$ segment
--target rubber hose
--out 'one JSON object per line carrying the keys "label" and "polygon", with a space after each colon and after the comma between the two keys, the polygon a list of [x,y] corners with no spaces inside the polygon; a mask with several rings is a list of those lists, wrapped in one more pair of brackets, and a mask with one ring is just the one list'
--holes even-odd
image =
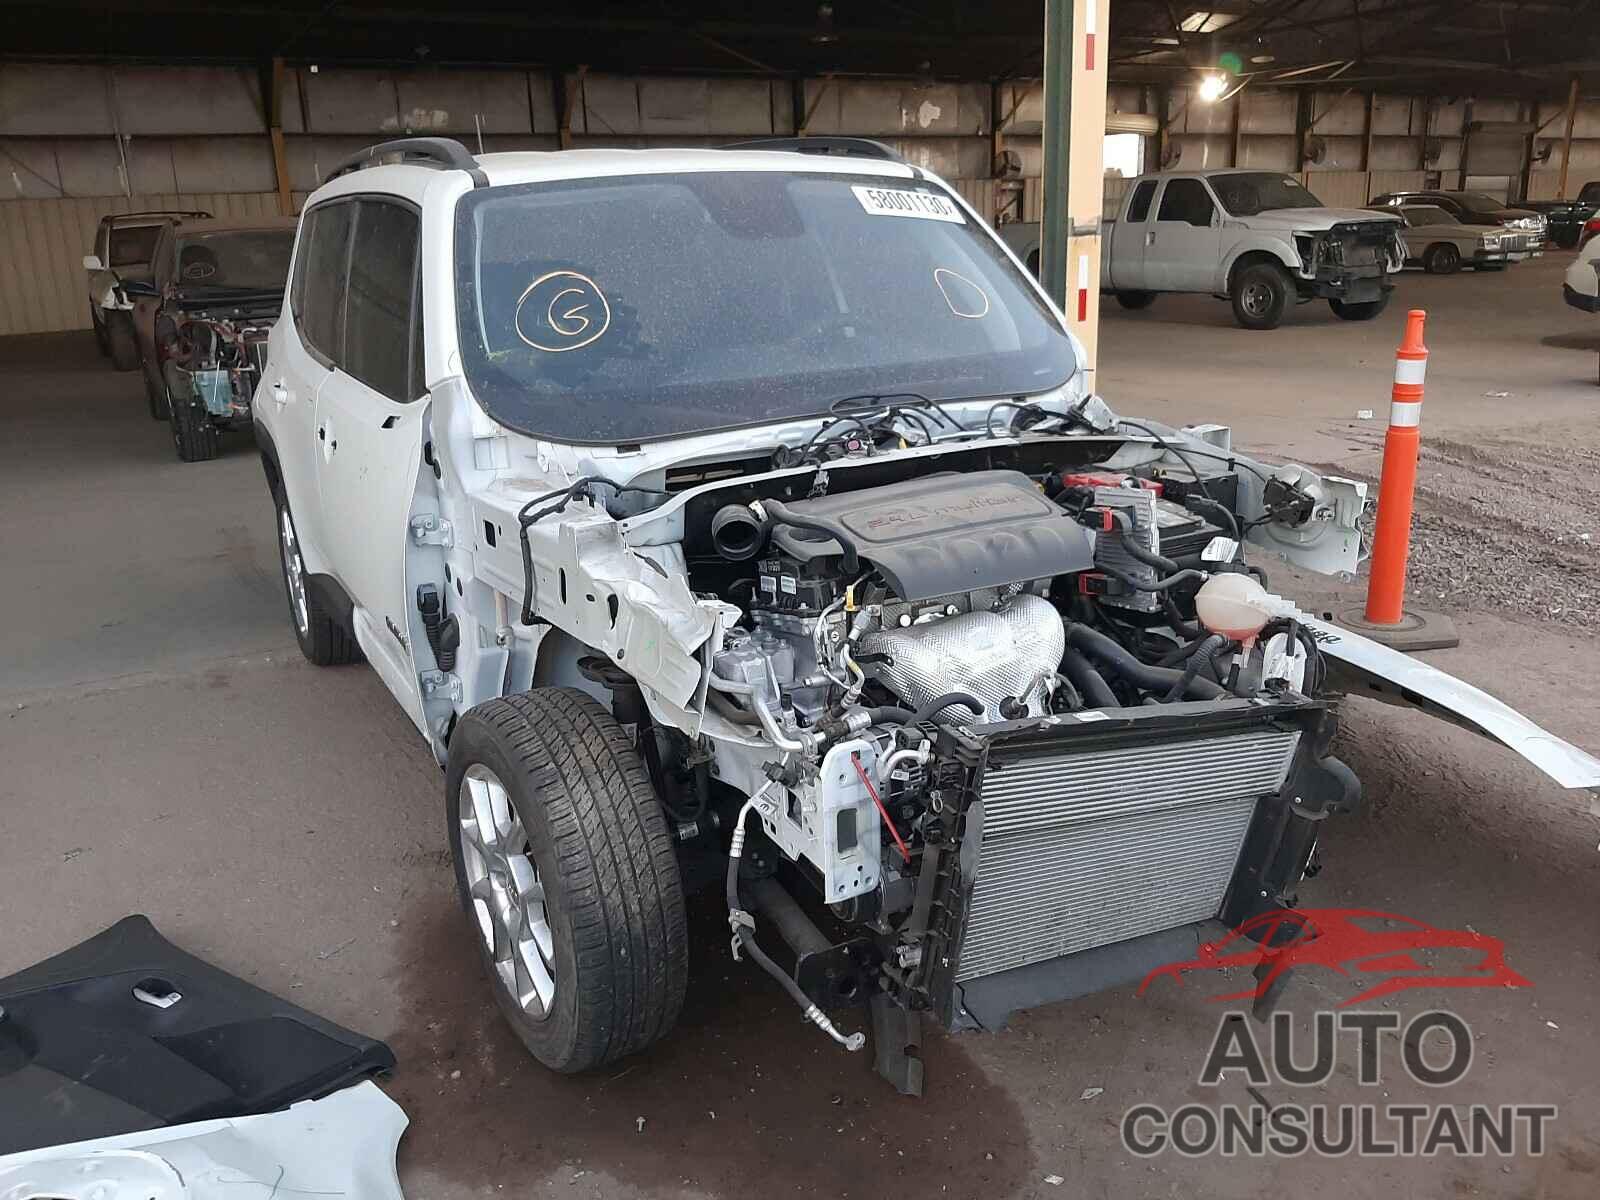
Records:
{"label": "rubber hose", "polygon": [[1242,550],[1242,541],[1236,517],[1225,505],[1207,496],[1189,495],[1183,501],[1184,507],[1194,510],[1198,508],[1214,512],[1224,521],[1232,538],[1239,542]]}
{"label": "rubber hose", "polygon": [[754,713],[738,708],[724,695],[714,689],[707,689],[707,704],[732,723],[743,726],[759,726],[759,719]]}
{"label": "rubber hose", "polygon": [[1175,574],[1150,582],[1141,581],[1122,571],[1105,565],[1096,565],[1096,570],[1122,583],[1127,587],[1136,591],[1156,593],[1166,592],[1179,585],[1194,580],[1203,583],[1208,577],[1204,572],[1190,569],[1182,570]]}
{"label": "rubber hose", "polygon": [[929,721],[934,715],[944,708],[951,705],[961,705],[969,709],[974,715],[981,716],[986,710],[986,706],[970,694],[961,692],[950,692],[937,697],[918,710],[908,723],[919,724]]}
{"label": "rubber hose", "polygon": [[1083,697],[1089,706],[1095,708],[1110,708],[1121,707],[1120,703],[1105,680],[1084,655],[1069,647],[1065,650],[1061,664],[1068,679]]}
{"label": "rubber hose", "polygon": [[[1183,672],[1172,669],[1149,666],[1141,662],[1112,639],[1082,624],[1072,623],[1067,626],[1068,645],[1088,655],[1143,691],[1164,693],[1183,678]],[[1227,694],[1224,688],[1208,680],[1194,678],[1187,683],[1186,692],[1193,699],[1214,699]]]}
{"label": "rubber hose", "polygon": [[1219,634],[1212,634],[1201,641],[1189,657],[1180,678],[1168,692],[1164,698],[1164,702],[1174,702],[1186,694],[1190,686],[1197,678],[1202,665],[1210,665],[1214,676],[1215,672],[1213,660],[1229,643],[1229,639]]}
{"label": "rubber hose", "polygon": [[1154,665],[1162,668],[1176,667],[1187,662],[1207,639],[1207,635],[1200,635],[1158,659]]}
{"label": "rubber hose", "polygon": [[[740,926],[734,931],[741,948],[759,966],[778,982],[804,1011],[809,1011],[814,1004],[796,981],[761,950],[748,927]],[[738,893],[738,874],[740,858],[729,856],[725,888],[726,900],[730,913],[743,910]]]}
{"label": "rubber hose", "polygon": [[1170,627],[1181,637],[1196,641],[1205,636],[1205,632],[1197,621],[1191,622],[1184,618],[1169,593],[1164,592],[1158,594]]}
{"label": "rubber hose", "polygon": [[909,724],[914,722],[916,718],[915,714],[909,709],[898,706],[880,706],[865,709],[872,721],[872,725],[887,724]]}
{"label": "rubber hose", "polygon": [[799,528],[812,530],[826,535],[839,543],[842,549],[842,568],[848,574],[855,574],[860,568],[859,554],[856,545],[847,533],[836,523],[825,519],[795,514],[778,500],[763,500],[762,504],[766,512],[777,522]]}
{"label": "rubber hose", "polygon": [[1153,567],[1164,574],[1173,574],[1179,572],[1182,568],[1178,562],[1150,550],[1133,539],[1126,530],[1122,530],[1122,547],[1132,557],[1140,562]]}

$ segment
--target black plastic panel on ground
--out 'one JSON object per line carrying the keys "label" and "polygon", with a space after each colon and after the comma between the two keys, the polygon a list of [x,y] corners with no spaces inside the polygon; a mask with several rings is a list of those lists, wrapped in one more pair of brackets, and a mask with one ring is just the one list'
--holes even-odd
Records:
{"label": "black plastic panel on ground", "polygon": [[201,1120],[259,1114],[321,1096],[395,1065],[388,1046],[329,1022],[206,964],[165,940],[145,916],[130,916],[74,947],[0,982],[0,1154]]}

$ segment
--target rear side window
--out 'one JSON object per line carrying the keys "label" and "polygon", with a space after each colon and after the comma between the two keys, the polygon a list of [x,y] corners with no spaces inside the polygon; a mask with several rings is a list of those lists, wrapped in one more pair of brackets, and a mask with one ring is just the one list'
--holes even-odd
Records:
{"label": "rear side window", "polygon": [[414,211],[398,204],[364,199],[359,206],[349,270],[344,354],[337,360],[343,370],[390,399],[404,401],[414,398],[411,358],[414,352],[411,318],[415,288],[419,222]]}
{"label": "rear side window", "polygon": [[1127,220],[1131,223],[1139,223],[1147,220],[1157,185],[1156,180],[1148,180],[1139,184],[1135,190],[1129,206]]}
{"label": "rear side window", "polygon": [[158,224],[116,227],[109,231],[109,267],[147,266],[151,261],[162,226]]}
{"label": "rear side window", "polygon": [[339,363],[343,352],[345,329],[345,301],[348,279],[350,238],[356,206],[352,201],[320,206],[307,214],[303,221],[303,252],[297,264],[292,299],[297,326],[302,340],[330,364]]}
{"label": "rear side window", "polygon": [[1164,190],[1157,219],[1161,222],[1187,223],[1194,226],[1204,227],[1209,226],[1214,210],[1214,204],[1204,185],[1198,179],[1174,179],[1168,181]]}

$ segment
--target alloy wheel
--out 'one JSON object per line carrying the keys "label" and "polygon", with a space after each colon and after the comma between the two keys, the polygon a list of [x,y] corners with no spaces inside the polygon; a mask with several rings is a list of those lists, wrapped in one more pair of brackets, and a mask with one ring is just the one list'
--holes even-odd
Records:
{"label": "alloy wheel", "polygon": [[553,939],[546,903],[545,888],[533,860],[527,831],[503,783],[491,769],[477,762],[469,767],[462,778],[459,811],[462,859],[476,923],[502,987],[531,1018],[542,1019],[551,1012],[557,988]]}

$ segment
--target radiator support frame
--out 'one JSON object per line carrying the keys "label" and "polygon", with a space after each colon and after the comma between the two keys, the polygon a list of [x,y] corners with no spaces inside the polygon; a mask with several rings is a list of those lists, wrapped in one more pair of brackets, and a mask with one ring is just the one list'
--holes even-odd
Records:
{"label": "radiator support frame", "polygon": [[[933,920],[926,934],[921,968],[897,998],[911,1009],[927,1009],[947,1028],[998,1028],[1012,1012],[1137,981],[1149,970],[1192,951],[1201,939],[1240,925],[1256,913],[1295,904],[1294,891],[1311,859],[1321,822],[1333,814],[1353,811],[1359,803],[1359,785],[1350,769],[1327,753],[1338,723],[1327,703],[1288,695],[1273,701],[1231,699],[1099,711],[1087,718],[1074,714],[993,724],[945,726],[939,735],[933,782],[945,810],[954,815],[940,861]],[[1212,916],[974,978],[961,978],[961,959],[970,934],[983,840],[983,792],[988,775],[1034,759],[1122,750],[1135,757],[1175,743],[1220,739],[1262,731],[1299,734],[1280,786],[1255,798],[1218,911]]]}

